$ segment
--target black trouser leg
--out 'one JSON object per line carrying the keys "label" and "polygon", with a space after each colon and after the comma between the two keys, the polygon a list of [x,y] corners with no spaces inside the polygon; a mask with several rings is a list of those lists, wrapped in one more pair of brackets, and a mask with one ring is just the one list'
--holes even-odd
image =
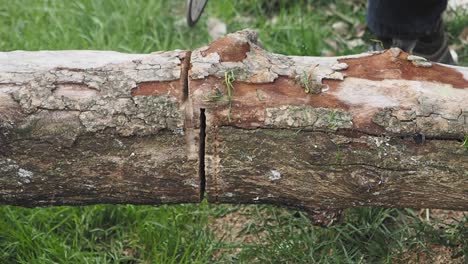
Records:
{"label": "black trouser leg", "polygon": [[447,0],[369,0],[368,5],[367,22],[368,26],[375,35],[380,38],[416,39],[425,35],[429,35],[435,31],[440,21],[441,15],[447,6]]}

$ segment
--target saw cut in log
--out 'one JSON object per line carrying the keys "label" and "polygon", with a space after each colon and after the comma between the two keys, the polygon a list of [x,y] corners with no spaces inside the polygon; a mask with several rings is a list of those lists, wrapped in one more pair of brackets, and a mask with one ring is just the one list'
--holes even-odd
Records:
{"label": "saw cut in log", "polygon": [[[205,109],[206,120],[206,188],[209,201],[219,203],[267,203],[305,209],[319,222],[326,224],[332,220],[339,208],[370,206],[397,207],[440,208],[468,210],[468,151],[459,143],[468,132],[468,69],[437,64],[407,54],[398,49],[391,49],[384,52],[334,58],[302,57],[273,54],[262,49],[258,44],[254,32],[244,31],[221,38],[208,46],[193,51],[189,76],[190,96],[194,103],[193,109]],[[332,212],[331,219],[321,214],[323,210]]]}
{"label": "saw cut in log", "polygon": [[[176,51],[141,54],[89,51],[0,52],[0,203],[30,206],[67,204],[122,203],[150,204],[196,202],[207,193],[208,201],[218,203],[267,203],[303,209],[319,222],[327,223],[343,208],[369,206],[468,209],[468,152],[460,143],[468,133],[468,68],[432,63],[397,49],[342,57],[304,57],[275,54],[260,48],[255,31],[245,30],[220,38],[209,45],[193,51]],[[322,214],[323,210],[332,212],[331,216]]]}

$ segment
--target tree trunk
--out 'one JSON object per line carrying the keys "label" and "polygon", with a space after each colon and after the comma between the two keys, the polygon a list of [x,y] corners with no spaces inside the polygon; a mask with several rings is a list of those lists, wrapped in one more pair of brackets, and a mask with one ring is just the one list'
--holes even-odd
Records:
{"label": "tree trunk", "polygon": [[242,31],[219,39],[208,46],[192,51],[174,51],[144,55],[86,51],[36,52],[13,52],[1,54],[0,69],[0,202],[4,204],[37,205],[99,203],[174,203],[199,201],[206,191],[209,201],[220,203],[270,203],[304,209],[314,214],[318,210],[365,206],[442,208],[468,210],[468,152],[461,142],[468,133],[468,69],[431,63],[394,49],[383,52],[331,58],[286,56],[267,52],[259,47],[254,31]]}

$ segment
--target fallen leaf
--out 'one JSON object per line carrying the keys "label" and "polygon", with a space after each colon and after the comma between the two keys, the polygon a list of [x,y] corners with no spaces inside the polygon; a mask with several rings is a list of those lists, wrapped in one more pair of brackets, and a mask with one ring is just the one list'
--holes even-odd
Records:
{"label": "fallen leaf", "polygon": [[339,21],[332,24],[333,31],[340,35],[345,35],[347,34],[349,29],[349,25],[346,23],[342,21]]}
{"label": "fallen leaf", "polygon": [[357,39],[353,39],[346,42],[346,43],[348,47],[348,48],[353,49],[357,47],[365,45],[365,42],[360,38],[355,38]]}

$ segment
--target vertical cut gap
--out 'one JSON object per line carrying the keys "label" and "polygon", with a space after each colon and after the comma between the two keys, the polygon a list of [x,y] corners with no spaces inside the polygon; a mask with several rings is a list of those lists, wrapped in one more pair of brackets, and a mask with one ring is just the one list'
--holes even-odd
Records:
{"label": "vertical cut gap", "polygon": [[181,75],[180,77],[182,82],[183,92],[183,96],[182,100],[185,101],[187,100],[189,95],[188,72],[190,68],[191,55],[191,51],[187,51],[186,54],[185,58],[183,60],[181,67]]}
{"label": "vertical cut gap", "polygon": [[200,191],[200,200],[204,199],[206,181],[205,168],[205,158],[206,126],[206,122],[205,109],[200,109],[200,119],[199,140],[199,169]]}

